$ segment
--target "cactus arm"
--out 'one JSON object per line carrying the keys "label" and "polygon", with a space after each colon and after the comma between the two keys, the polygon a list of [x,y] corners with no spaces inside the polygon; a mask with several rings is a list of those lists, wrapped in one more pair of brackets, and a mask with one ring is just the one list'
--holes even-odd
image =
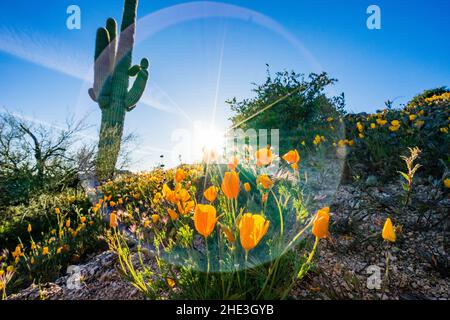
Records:
{"label": "cactus arm", "polygon": [[141,69],[141,66],[139,65],[135,65],[133,66],[128,70],[128,74],[130,77],[134,77],[138,74]]}
{"label": "cactus arm", "polygon": [[122,77],[127,77],[126,79],[121,77],[120,81],[127,85],[126,86],[128,89],[128,81],[127,72],[131,68],[132,60],[132,54],[134,43],[136,24],[135,26],[136,19],[138,0],[125,0],[122,22],[121,23],[121,30],[120,37],[118,45],[116,62],[117,66],[116,70],[120,75]]}
{"label": "cactus arm", "polygon": [[110,57],[110,65],[109,72],[111,76],[113,72],[115,67],[115,62],[117,51],[117,23],[114,18],[108,18],[106,24],[106,28],[109,34],[110,39],[110,43],[108,48]]}
{"label": "cactus arm", "polygon": [[108,30],[104,28],[98,28],[96,36],[95,52],[94,59],[94,83],[93,88],[89,89],[89,94],[92,99],[97,102],[101,93],[103,87],[108,76],[110,67],[110,57],[104,54],[105,49],[107,49],[110,42],[110,38]]}
{"label": "cactus arm", "polygon": [[106,28],[99,28],[97,31],[96,37],[95,54],[95,61],[99,58],[102,53],[107,47],[109,45],[110,39],[108,31]]}
{"label": "cactus arm", "polygon": [[141,69],[138,74],[131,88],[127,94],[125,101],[125,105],[127,109],[127,111],[130,111],[134,109],[139,100],[142,96],[145,90],[146,85],[148,78],[148,71],[144,69]]}

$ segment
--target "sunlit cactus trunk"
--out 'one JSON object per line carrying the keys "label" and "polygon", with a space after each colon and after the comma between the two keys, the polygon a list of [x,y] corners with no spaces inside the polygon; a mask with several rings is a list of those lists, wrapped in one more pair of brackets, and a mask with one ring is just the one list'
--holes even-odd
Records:
{"label": "sunlit cactus trunk", "polygon": [[[119,39],[117,41],[117,23],[113,18],[109,18],[106,23],[106,28],[98,28],[96,39],[94,74],[94,86],[89,90],[89,94],[94,101],[98,103],[102,112],[102,116],[96,164],[97,177],[102,180],[110,178],[114,173],[120,150],[120,146],[123,133],[125,116],[126,112],[134,109],[145,89],[148,78],[148,60],[144,58],[139,65],[132,66],[132,53],[134,44],[136,16],[138,0],[126,0],[125,3]],[[132,87],[128,90],[130,77],[136,77]]]}

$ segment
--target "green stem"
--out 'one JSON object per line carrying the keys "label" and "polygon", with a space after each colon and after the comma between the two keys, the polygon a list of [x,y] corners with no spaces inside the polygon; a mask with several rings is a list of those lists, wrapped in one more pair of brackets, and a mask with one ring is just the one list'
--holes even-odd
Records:
{"label": "green stem", "polygon": [[207,296],[208,282],[209,278],[210,266],[210,257],[208,245],[207,237],[205,237],[205,245],[206,249],[207,263],[206,277],[205,286],[205,299]]}
{"label": "green stem", "polygon": [[244,289],[246,293],[247,285],[247,272],[248,256],[248,251],[245,251],[245,262],[244,269],[245,267],[244,282]]}
{"label": "green stem", "polygon": [[272,194],[276,202],[278,208],[280,220],[280,236],[281,240],[283,238],[284,228],[284,222],[282,210],[280,203],[273,191],[272,188],[270,191]]}

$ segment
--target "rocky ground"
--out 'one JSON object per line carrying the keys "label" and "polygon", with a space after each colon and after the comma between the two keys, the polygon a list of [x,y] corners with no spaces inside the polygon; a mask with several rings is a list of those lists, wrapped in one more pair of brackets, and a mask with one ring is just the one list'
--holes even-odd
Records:
{"label": "rocky ground", "polygon": [[[314,267],[292,292],[291,297],[297,299],[450,299],[450,252],[449,248],[450,236],[450,199],[448,194],[443,194],[441,188],[430,183],[423,184],[416,187],[411,204],[405,207],[401,205],[401,187],[397,184],[379,187],[371,180],[370,187],[366,184],[341,186],[336,193],[331,207],[332,213],[331,238],[320,243],[320,251]],[[65,276],[52,283],[40,286],[32,286],[8,299],[142,299],[143,297],[133,286],[121,279],[116,269],[117,262],[113,252],[104,252],[91,258],[85,263],[78,266],[77,272]],[[398,239],[396,243],[389,245],[381,240],[381,230],[385,219],[389,214],[397,228]],[[386,259],[389,255],[389,272],[386,278]]]}

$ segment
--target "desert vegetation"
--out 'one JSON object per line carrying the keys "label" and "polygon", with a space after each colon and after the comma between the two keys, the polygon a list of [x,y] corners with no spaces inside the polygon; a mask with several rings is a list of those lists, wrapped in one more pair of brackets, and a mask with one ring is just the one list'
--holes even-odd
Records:
{"label": "desert vegetation", "polygon": [[[253,148],[248,144],[240,145],[230,154],[214,157],[207,155],[197,163],[182,163],[173,169],[157,165],[149,172],[121,171],[117,164],[123,144],[123,126],[126,112],[134,109],[146,87],[149,63],[144,57],[139,65],[131,66],[137,1],[126,0],[119,37],[115,20],[111,18],[97,32],[95,51],[95,80],[89,95],[100,107],[102,115],[98,145],[80,145],[76,134],[83,130],[83,122],[68,121],[66,128],[49,129],[12,114],[3,114],[0,118],[0,288],[3,299],[70,299],[74,291],[82,293],[74,298],[91,298],[86,287],[68,288],[64,281],[68,265],[92,265],[97,258],[109,254],[111,264],[97,266],[78,280],[82,283],[97,281],[107,290],[110,283],[116,283],[121,289],[101,298],[200,299],[365,299],[406,298],[415,295],[437,299],[449,297],[448,251],[450,172],[450,91],[445,87],[423,91],[405,105],[395,106],[390,102],[373,114],[346,111],[345,95],[330,96],[327,90],[337,81],[325,73],[305,75],[286,71],[271,74],[268,68],[266,81],[255,86],[250,99],[231,98],[227,101],[233,114],[231,121],[233,129],[280,129],[278,150],[270,143]],[[372,289],[366,285],[368,267],[380,268],[379,288]],[[137,77],[130,89],[129,77]]]}

